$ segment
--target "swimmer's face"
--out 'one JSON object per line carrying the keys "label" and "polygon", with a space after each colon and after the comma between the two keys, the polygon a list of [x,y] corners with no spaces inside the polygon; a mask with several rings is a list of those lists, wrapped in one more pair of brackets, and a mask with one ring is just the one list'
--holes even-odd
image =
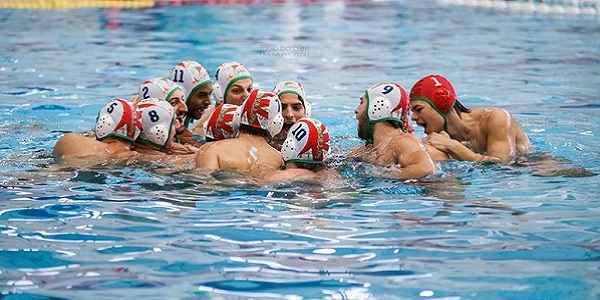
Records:
{"label": "swimmer's face", "polygon": [[234,82],[229,88],[226,95],[225,94],[224,102],[236,105],[241,105],[251,92],[253,88],[253,82],[251,78],[246,78]]}
{"label": "swimmer's face", "polygon": [[190,98],[188,102],[188,117],[195,119],[200,119],[205,110],[210,106],[211,102],[210,97],[212,93],[212,84],[208,83],[195,90],[194,94],[190,95]]}
{"label": "swimmer's face", "polygon": [[298,95],[291,93],[285,93],[280,96],[282,107],[282,114],[284,118],[284,127],[290,128],[294,124],[300,119],[305,116],[305,109],[303,104]]}
{"label": "swimmer's face", "polygon": [[180,90],[176,90],[167,101],[172,105],[177,117],[176,118],[175,124],[177,124],[176,131],[178,134],[184,131],[185,129],[183,125],[183,119],[188,112],[188,108],[184,101],[184,93]]}
{"label": "swimmer's face", "polygon": [[440,132],[444,130],[444,119],[428,102],[420,100],[411,101],[411,108],[412,114],[411,119],[417,123],[417,125],[424,127],[424,133],[429,134],[435,132]]}
{"label": "swimmer's face", "polygon": [[363,95],[360,99],[360,103],[355,109],[355,116],[358,122],[357,131],[359,139],[360,138],[365,140],[369,138],[369,133],[367,130],[367,126],[366,107],[367,103],[365,95]]}
{"label": "swimmer's face", "polygon": [[281,131],[272,139],[277,146],[281,145],[287,136],[289,129],[300,119],[305,117],[305,108],[298,95],[293,93],[286,93],[279,96],[282,106],[282,115],[284,118],[284,124]]}

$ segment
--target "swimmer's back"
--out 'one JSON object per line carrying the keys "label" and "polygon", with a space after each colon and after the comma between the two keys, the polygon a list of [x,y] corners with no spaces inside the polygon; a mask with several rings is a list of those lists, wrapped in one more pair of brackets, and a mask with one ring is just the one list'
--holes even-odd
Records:
{"label": "swimmer's back", "polygon": [[106,145],[92,138],[75,133],[66,133],[56,143],[52,153],[55,157],[55,158],[60,160],[77,158],[98,155],[108,154],[106,151]]}
{"label": "swimmer's back", "polygon": [[279,169],[283,164],[283,159],[281,153],[267,144],[253,143],[244,139],[237,138],[235,139],[227,139],[215,142],[208,143],[202,146],[196,157],[196,168],[211,170],[217,170],[217,169],[238,171],[251,176],[261,176],[268,172]]}

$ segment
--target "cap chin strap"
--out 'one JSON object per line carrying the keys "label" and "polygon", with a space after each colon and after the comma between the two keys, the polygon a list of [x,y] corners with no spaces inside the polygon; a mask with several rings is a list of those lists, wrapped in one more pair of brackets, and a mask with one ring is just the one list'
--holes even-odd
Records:
{"label": "cap chin strap", "polygon": [[366,104],[366,108],[365,112],[366,120],[367,126],[366,124],[367,133],[367,137],[365,141],[365,146],[369,146],[367,145],[373,144],[373,138],[371,128],[371,122],[370,120],[368,111],[369,107],[369,96],[368,91],[369,90],[365,91]]}
{"label": "cap chin strap", "polygon": [[184,119],[184,123],[183,125],[186,129],[189,128],[190,124],[192,124],[195,120],[189,116],[186,115]]}

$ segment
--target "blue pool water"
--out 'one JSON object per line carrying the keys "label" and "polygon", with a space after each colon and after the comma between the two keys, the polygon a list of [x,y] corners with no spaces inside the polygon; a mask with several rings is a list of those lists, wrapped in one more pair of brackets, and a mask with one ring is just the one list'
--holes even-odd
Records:
{"label": "blue pool water", "polygon": [[165,76],[180,60],[194,59],[213,71],[222,61],[237,60],[246,63],[260,88],[270,88],[281,79],[302,80],[314,105],[313,115],[328,124],[336,156],[361,143],[355,135],[354,109],[363,90],[380,81],[395,81],[408,88],[425,73],[442,73],[453,82],[460,99],[469,106],[500,106],[510,110],[528,133],[538,156],[549,155],[571,167],[600,173],[600,19],[594,14],[557,13],[483,6],[453,5],[451,1],[409,0],[235,5],[223,6],[167,6],[134,10],[89,9],[71,10],[0,10],[0,222],[0,299],[341,299],[600,299],[600,206],[598,177],[533,176],[531,166],[503,166],[456,162],[441,163],[437,174],[415,184],[370,177],[372,166],[340,164],[345,184],[332,190],[309,186],[259,187],[229,181],[216,183],[181,172],[137,168],[77,170],[57,168],[49,152],[63,131],[85,132],[93,127],[97,110],[113,97],[129,97],[147,77]]}

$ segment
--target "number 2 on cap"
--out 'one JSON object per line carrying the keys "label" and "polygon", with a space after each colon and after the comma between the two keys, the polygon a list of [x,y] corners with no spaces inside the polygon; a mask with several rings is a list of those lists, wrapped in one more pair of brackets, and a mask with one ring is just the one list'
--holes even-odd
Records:
{"label": "number 2 on cap", "polygon": [[150,98],[149,95],[149,88],[146,86],[145,85],[142,89],[143,93],[142,95],[143,99],[147,99]]}

